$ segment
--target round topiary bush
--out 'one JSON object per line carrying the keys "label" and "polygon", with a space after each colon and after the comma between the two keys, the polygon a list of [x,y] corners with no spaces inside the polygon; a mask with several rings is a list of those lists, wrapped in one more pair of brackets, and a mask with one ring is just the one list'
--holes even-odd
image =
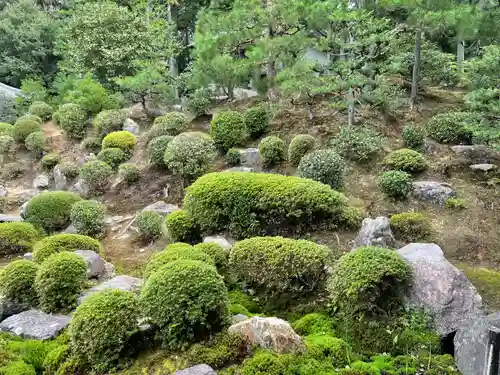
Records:
{"label": "round topiary bush", "polygon": [[135,164],[131,163],[126,163],[119,166],[119,177],[129,185],[131,185],[139,181],[140,177],[140,171],[139,169]]}
{"label": "round topiary bush", "polygon": [[10,300],[23,305],[31,306],[35,306],[37,302],[37,295],[34,288],[35,278],[38,269],[38,265],[32,261],[24,260],[18,260],[10,263],[1,270],[0,277],[0,294]]}
{"label": "round topiary bush", "polygon": [[118,148],[122,150],[127,154],[131,156],[133,153],[134,148],[137,142],[136,136],[128,131],[115,131],[108,134],[103,138],[102,143],[102,149],[113,148]]}
{"label": "round topiary bush", "polygon": [[112,132],[121,130],[126,118],[125,113],[121,110],[105,110],[98,113],[94,119],[94,125],[98,133],[102,136],[104,136]]}
{"label": "round topiary bush", "polygon": [[318,360],[330,359],[334,363],[336,367],[345,367],[349,361],[348,357],[349,349],[345,341],[327,334],[312,334],[304,338],[304,343],[305,343],[308,355]]}
{"label": "round topiary bush", "polygon": [[73,354],[98,371],[106,371],[113,367],[118,360],[129,339],[138,330],[139,310],[138,298],[134,293],[115,289],[98,292],[85,299],[75,312],[69,328],[70,341]]}
{"label": "round topiary bush", "polygon": [[13,254],[30,252],[33,246],[40,236],[39,232],[32,224],[25,222],[6,222],[4,223],[0,223],[0,254],[4,256]]}
{"label": "round topiary bush", "polygon": [[42,119],[38,116],[30,114],[27,114],[23,116],[20,118],[28,120],[35,122],[36,122],[40,125],[44,124],[43,123]]}
{"label": "round topiary bush", "polygon": [[33,260],[37,263],[42,263],[50,256],[62,251],[67,251],[69,252],[79,250],[91,250],[99,254],[102,250],[101,244],[95,239],[84,235],[76,234],[57,234],[45,238],[37,242],[33,247]]}
{"label": "round topiary bush", "polygon": [[149,143],[148,148],[148,153],[150,162],[157,166],[165,166],[164,159],[165,152],[169,144],[175,137],[168,135],[164,135],[155,138]]}
{"label": "round topiary bush", "polygon": [[212,334],[220,331],[227,321],[228,315],[228,300],[227,291],[222,278],[217,272],[214,266],[199,261],[189,260],[179,260],[167,264],[155,272],[149,277],[141,291],[140,303],[143,311],[143,315],[149,317],[153,326],[158,329],[158,338],[162,339],[164,343],[170,346],[174,346],[208,337]]}
{"label": "round topiary bush", "polygon": [[207,172],[216,155],[216,151],[212,139],[202,133],[193,132],[191,133],[183,133],[175,137],[167,146],[164,156],[164,163],[171,172],[176,175],[186,179],[194,179],[202,175]]}
{"label": "round topiary bush", "polygon": [[153,125],[150,130],[148,135],[149,139],[152,139],[160,136],[167,135],[175,136],[186,130],[189,124],[187,118],[184,114],[177,112],[172,112],[165,115],[155,118]]}
{"label": "round topiary bush", "polygon": [[237,242],[230,252],[230,266],[237,274],[242,281],[256,290],[263,293],[268,297],[284,292],[305,293],[316,289],[326,278],[326,267],[332,260],[332,253],[328,247],[305,240],[297,240],[280,237],[255,237]]}
{"label": "round topiary bush", "polygon": [[6,123],[0,122],[0,136],[12,136],[13,129],[13,125]]}
{"label": "round topiary bush", "polygon": [[188,214],[185,210],[178,210],[171,213],[166,217],[165,221],[165,225],[169,236],[173,241],[178,242],[185,242],[190,243],[194,242],[199,238],[199,234],[197,230],[193,220]]}
{"label": "round topiary bush", "polygon": [[39,117],[44,121],[48,121],[52,116],[53,112],[53,108],[48,104],[42,101],[34,101],[29,108],[28,112],[32,115],[38,116]]}
{"label": "round topiary bush", "polygon": [[156,212],[152,211],[142,211],[136,216],[135,223],[139,231],[140,237],[145,240],[151,241],[159,238],[162,234],[162,216]]}
{"label": "round topiary bush", "polygon": [[449,143],[453,144],[462,143],[468,144],[471,142],[473,134],[470,125],[481,122],[476,114],[467,112],[448,112],[446,113],[441,113],[434,116],[428,120],[426,129],[429,136],[436,141],[442,143]]}
{"label": "round topiary bush", "polygon": [[391,228],[394,232],[396,237],[407,242],[422,242],[429,239],[432,232],[432,229],[430,221],[424,214],[416,212],[406,212],[398,214],[392,215],[390,221]]}
{"label": "round topiary bush", "polygon": [[80,139],[84,137],[86,128],[86,122],[87,116],[86,112],[83,108],[76,104],[72,103],[68,103],[60,106],[57,112],[57,122],[60,126],[70,138],[76,139]]}
{"label": "round topiary bush", "polygon": [[233,111],[224,111],[216,114],[213,118],[210,125],[210,134],[214,141],[216,146],[220,148],[224,151],[226,151],[233,147],[238,146],[243,144],[248,136],[243,117],[239,112]]}
{"label": "round topiary bush", "polygon": [[402,302],[402,296],[408,280],[411,276],[411,267],[400,256],[397,252],[387,249],[372,247],[363,247],[347,253],[341,257],[335,266],[328,282],[328,289],[332,305],[336,307],[339,313],[347,316],[362,315],[376,315],[389,312],[394,308],[399,307]]}
{"label": "round topiary bush", "polygon": [[269,122],[269,117],[267,112],[264,108],[260,107],[253,107],[248,109],[244,112],[243,117],[244,124],[249,135],[256,138],[266,132]]}
{"label": "round topiary bush", "polygon": [[401,171],[388,171],[382,173],[377,180],[377,184],[379,188],[383,193],[389,197],[396,198],[406,198],[411,193],[412,189],[412,184],[411,175],[405,172]]}
{"label": "round topiary bush", "polygon": [[334,189],[338,189],[343,186],[345,172],[346,170],[346,163],[339,154],[330,149],[312,151],[304,156],[301,160],[297,170],[299,176],[321,182],[332,187]]}
{"label": "round topiary bush", "polygon": [[27,150],[36,154],[40,154],[44,152],[46,149],[48,145],[47,143],[47,139],[44,134],[43,131],[37,131],[28,135],[25,140],[25,146]]}
{"label": "round topiary bush", "polygon": [[404,143],[407,148],[417,150],[421,150],[424,144],[425,138],[425,130],[417,125],[407,125],[403,127],[402,136]]}
{"label": "round topiary bush", "polygon": [[59,163],[60,159],[60,158],[59,154],[55,153],[48,153],[42,157],[41,164],[45,170],[51,170]]}
{"label": "round topiary bush", "polygon": [[288,159],[292,166],[296,167],[299,165],[300,161],[304,155],[313,150],[315,146],[315,138],[307,134],[298,134],[293,137],[289,145],[288,152]]}
{"label": "round topiary bush", "polygon": [[84,149],[96,154],[101,150],[101,145],[102,141],[100,137],[91,137],[93,136],[85,138],[82,142],[82,146]]}
{"label": "round topiary bush", "polygon": [[20,143],[24,143],[26,138],[32,133],[42,131],[41,124],[33,119],[27,118],[27,116],[23,116],[17,120],[13,127],[12,131],[12,135],[15,140]]}
{"label": "round topiary bush", "polygon": [[9,362],[7,366],[5,367],[4,372],[5,375],[37,375],[35,368],[30,364],[28,364],[21,360],[17,360],[15,361]]}
{"label": "round topiary bush", "polygon": [[232,166],[233,166],[237,165],[241,163],[241,158],[242,158],[241,154],[239,150],[235,148],[230,148],[227,152],[224,158],[226,163]]}
{"label": "round topiary bush", "polygon": [[428,165],[423,155],[418,152],[414,150],[408,149],[400,149],[390,153],[384,158],[383,163],[386,166],[392,169],[399,170],[411,173],[414,172],[420,172],[426,170]]}
{"label": "round topiary bush", "polygon": [[0,154],[3,155],[10,155],[14,153],[15,151],[15,141],[13,137],[6,135],[1,135],[0,138]]}
{"label": "round topiary bush", "polygon": [[280,138],[276,136],[270,136],[263,138],[259,144],[259,151],[261,155],[263,162],[264,166],[271,166],[276,164],[285,159],[285,145],[284,141]]}
{"label": "round topiary bush", "polygon": [[109,165],[112,169],[116,170],[120,164],[124,163],[128,158],[127,154],[123,150],[119,148],[107,148],[101,150],[97,155],[97,159],[104,162]]}
{"label": "round topiary bush", "polygon": [[61,164],[60,165],[60,170],[63,175],[66,179],[71,180],[79,176],[80,171],[80,167],[76,163],[70,162],[65,162]]}
{"label": "round topiary bush", "polygon": [[71,221],[77,232],[82,235],[99,238],[104,233],[105,225],[104,223],[107,210],[105,205],[95,200],[83,200],[74,204],[71,210],[70,215]]}
{"label": "round topiary bush", "polygon": [[52,192],[43,192],[29,200],[24,212],[24,220],[38,226],[43,227],[46,231],[51,232],[66,228],[70,222],[70,212],[73,204],[81,200],[81,199],[77,194],[64,191],[54,191]]}
{"label": "round topiary bush", "polygon": [[71,252],[63,251],[48,257],[41,265],[36,275],[35,284],[35,289],[39,297],[40,307],[44,311],[49,313],[62,312],[68,311],[76,305],[77,299],[85,284],[87,271],[87,263],[83,258],[76,254]]}
{"label": "round topiary bush", "polygon": [[229,266],[229,251],[225,249],[221,246],[219,244],[210,242],[204,243],[199,243],[193,246],[194,250],[199,250],[211,257],[216,267],[220,274],[224,274],[228,270]]}
{"label": "round topiary bush", "polygon": [[113,171],[112,167],[105,162],[98,160],[93,160],[86,163],[81,167],[79,175],[82,180],[93,192],[98,193],[104,192],[108,186],[110,181],[111,176],[113,175]]}

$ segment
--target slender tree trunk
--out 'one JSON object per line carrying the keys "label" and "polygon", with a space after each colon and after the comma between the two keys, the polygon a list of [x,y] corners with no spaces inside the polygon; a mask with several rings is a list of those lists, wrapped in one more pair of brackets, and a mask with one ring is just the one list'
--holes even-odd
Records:
{"label": "slender tree trunk", "polygon": [[463,67],[465,59],[465,41],[461,40],[460,39],[457,43],[457,67],[459,72],[462,73],[463,73]]}
{"label": "slender tree trunk", "polygon": [[[175,79],[179,76],[178,67],[177,57],[173,55],[169,58],[169,61],[170,75]],[[172,4],[168,4],[168,21],[173,24],[175,25],[177,22],[177,9],[176,5]],[[175,90],[174,94],[175,98],[179,98],[179,92],[177,87],[175,87]]]}
{"label": "slender tree trunk", "polygon": [[413,109],[416,103],[417,96],[418,92],[419,80],[420,70],[421,48],[421,42],[422,30],[420,25],[416,30],[415,39],[414,62],[413,68],[411,89],[410,102],[410,108]]}
{"label": "slender tree trunk", "polygon": [[355,112],[354,103],[354,91],[352,87],[349,87],[348,94],[348,126],[350,127],[354,125],[354,116]]}

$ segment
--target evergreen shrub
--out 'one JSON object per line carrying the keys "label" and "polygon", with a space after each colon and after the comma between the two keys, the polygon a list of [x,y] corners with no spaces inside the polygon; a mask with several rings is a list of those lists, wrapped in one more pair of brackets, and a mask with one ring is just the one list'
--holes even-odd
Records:
{"label": "evergreen shrub", "polygon": [[79,250],[91,250],[99,254],[102,250],[102,247],[98,240],[81,234],[70,234],[63,233],[57,234],[45,238],[37,242],[33,247],[33,260],[38,263],[44,262],[49,256],[62,251],[67,251],[69,252]]}
{"label": "evergreen shrub", "polygon": [[406,212],[397,214],[391,216],[390,223],[392,229],[397,237],[402,240],[408,242],[421,242],[429,239],[432,232],[432,229],[430,221],[424,214],[416,212]]}
{"label": "evergreen shrub", "polygon": [[259,144],[259,151],[261,155],[263,162],[264,166],[271,166],[276,164],[285,159],[285,143],[280,137],[276,136],[269,136],[264,138],[263,138]]}
{"label": "evergreen shrub", "polygon": [[313,150],[315,146],[315,138],[307,134],[298,134],[293,137],[289,145],[288,152],[288,159],[292,166],[297,167],[299,164],[303,156],[304,156],[309,152]]}
{"label": "evergreen shrub", "polygon": [[299,177],[308,178],[328,185],[334,189],[338,189],[342,187],[344,182],[344,177],[346,170],[346,163],[340,155],[333,150],[328,149],[313,151],[304,156],[301,160],[297,170]]}
{"label": "evergreen shrub", "polygon": [[60,127],[64,130],[69,137],[75,139],[79,139],[83,138],[85,134],[86,126],[87,115],[85,110],[77,104],[72,103],[68,103],[60,106],[57,112],[57,122]]}
{"label": "evergreen shrub", "polygon": [[37,300],[37,295],[34,288],[35,278],[38,268],[37,264],[28,260],[16,260],[5,266],[0,274],[0,291],[1,295],[10,300],[23,305],[32,306],[36,306]]}
{"label": "evergreen shrub", "polygon": [[214,141],[216,146],[224,151],[226,151],[233,147],[243,145],[248,135],[243,116],[239,112],[233,111],[224,111],[216,114],[213,118],[210,125],[210,134]]}
{"label": "evergreen shrub", "polygon": [[15,254],[30,252],[33,246],[40,236],[39,231],[31,224],[27,222],[5,222],[0,224],[0,254],[4,256]]}
{"label": "evergreen shrub", "polygon": [[428,165],[423,155],[417,151],[409,149],[399,149],[388,154],[383,160],[383,164],[391,169],[403,171],[410,173],[417,172],[421,172],[427,169]]}
{"label": "evergreen shrub", "polygon": [[83,200],[74,204],[71,209],[70,215],[71,221],[75,228],[78,234],[93,237],[99,237],[104,233],[105,225],[104,223],[107,210],[105,205],[95,200]]}

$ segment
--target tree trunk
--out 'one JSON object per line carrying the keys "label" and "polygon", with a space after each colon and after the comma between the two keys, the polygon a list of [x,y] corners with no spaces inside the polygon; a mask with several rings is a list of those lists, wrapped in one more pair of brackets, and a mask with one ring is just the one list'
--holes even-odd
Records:
{"label": "tree trunk", "polygon": [[354,125],[354,115],[355,111],[354,104],[354,91],[352,87],[349,87],[348,94],[348,126],[350,127]]}
{"label": "tree trunk", "polygon": [[[179,75],[177,57],[173,55],[169,58],[169,61],[170,75],[175,79],[173,80],[177,79],[178,75]],[[168,22],[169,22],[175,25],[177,21],[177,9],[176,5],[170,4],[168,4]],[[175,87],[174,95],[176,99],[179,98],[179,92],[177,87]]]}
{"label": "tree trunk", "polygon": [[416,30],[415,39],[414,62],[413,68],[411,89],[410,102],[410,108],[413,109],[416,103],[417,96],[418,92],[419,80],[420,70],[421,48],[421,42],[422,30],[420,25]]}
{"label": "tree trunk", "polygon": [[460,73],[463,73],[463,67],[465,59],[465,41],[461,40],[460,39],[457,43],[457,68]]}

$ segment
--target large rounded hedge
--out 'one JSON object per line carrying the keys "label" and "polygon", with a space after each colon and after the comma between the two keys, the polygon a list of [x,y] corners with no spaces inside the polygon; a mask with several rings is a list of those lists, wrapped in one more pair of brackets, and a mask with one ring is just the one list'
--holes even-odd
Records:
{"label": "large rounded hedge", "polygon": [[1,270],[0,277],[0,294],[8,299],[24,305],[32,306],[36,305],[37,299],[37,295],[35,289],[34,290],[35,277],[38,270],[38,265],[32,261],[24,260],[18,260],[10,263]]}
{"label": "large rounded hedge", "polygon": [[90,296],[83,301],[74,314],[69,329],[71,347],[74,355],[89,364],[93,368],[104,371],[112,367],[118,360],[130,337],[138,330],[139,308],[138,298],[133,292],[118,290],[104,290]]}
{"label": "large rounded hedge", "polygon": [[38,239],[40,235],[37,229],[32,224],[25,222],[7,222],[3,223],[0,223],[0,254],[5,256],[13,254],[30,252],[33,246]]}
{"label": "large rounded hedge", "polygon": [[168,135],[163,135],[153,139],[148,146],[148,153],[150,162],[157,166],[165,166],[164,158],[165,152],[169,144],[175,137]]}
{"label": "large rounded hedge", "polygon": [[[184,202],[184,208],[203,232],[219,232],[227,230],[236,238],[242,238],[266,234],[273,234],[292,230],[299,232],[315,229],[320,226],[346,226],[348,214],[352,213],[345,196],[325,185],[314,181],[291,176],[246,172],[221,172],[207,174],[201,177],[186,189],[187,193]],[[349,221],[362,221],[358,218],[349,218]]]}
{"label": "large rounded hedge", "polygon": [[91,250],[97,253],[102,252],[102,247],[98,240],[81,234],[66,234],[58,234],[47,237],[37,242],[33,247],[33,260],[38,263],[42,263],[49,257],[54,254],[62,251]]}
{"label": "large rounded hedge", "polygon": [[105,162],[100,160],[92,160],[84,164],[81,169],[79,175],[82,180],[93,192],[98,193],[104,192],[110,183],[110,179],[113,174],[113,168]]}
{"label": "large rounded hedge", "polygon": [[71,252],[63,251],[48,257],[40,266],[35,278],[35,289],[39,298],[40,308],[44,311],[49,313],[62,312],[68,311],[76,305],[77,299],[82,291],[85,284],[87,272],[87,262],[80,256]]}
{"label": "large rounded hedge", "polygon": [[85,110],[77,104],[72,103],[68,103],[60,106],[57,112],[57,122],[70,138],[76,139],[80,139],[84,137],[86,128],[86,123],[87,115]]}
{"label": "large rounded hedge", "polygon": [[100,135],[104,136],[112,132],[121,130],[125,121],[126,117],[124,111],[120,110],[115,110],[106,110],[102,111],[95,116],[94,121],[94,125],[97,131]]}
{"label": "large rounded hedge", "polygon": [[239,112],[233,111],[225,111],[216,114],[213,118],[210,125],[210,134],[214,140],[216,146],[220,148],[224,151],[236,146],[242,145],[248,136],[243,117]]}
{"label": "large rounded hedge", "polygon": [[392,169],[408,172],[408,173],[424,171],[429,166],[423,155],[417,151],[410,149],[400,149],[390,153],[384,158],[383,163],[388,167]]}
{"label": "large rounded hedge", "polygon": [[165,115],[157,117],[154,121],[152,126],[149,132],[149,140],[160,136],[167,135],[175,136],[186,130],[188,123],[187,117],[183,114],[178,112],[172,112]]}
{"label": "large rounded hedge", "polygon": [[243,115],[243,120],[246,128],[249,135],[255,138],[266,132],[269,122],[269,117],[266,109],[258,106],[256,107],[252,107],[246,110]]}
{"label": "large rounded hedge", "polygon": [[36,101],[31,104],[31,105],[28,110],[28,112],[32,115],[39,116],[42,120],[47,121],[52,118],[53,109],[50,105],[42,101]]}
{"label": "large rounded hedge", "polygon": [[271,166],[276,164],[285,159],[285,143],[280,137],[276,136],[269,136],[264,138],[263,138],[259,144],[259,151],[265,166]]}
{"label": "large rounded hedge", "polygon": [[12,131],[12,135],[15,140],[20,143],[24,143],[25,139],[32,133],[42,131],[42,128],[40,123],[32,119],[27,116],[23,116],[16,121],[13,127]]}
{"label": "large rounded hedge", "polygon": [[343,185],[346,168],[346,162],[340,155],[333,150],[329,149],[323,149],[310,152],[302,158],[297,170],[299,176],[321,182],[330,186],[334,189],[340,189]]}
{"label": "large rounded hedge", "polygon": [[104,221],[107,210],[105,205],[95,200],[83,200],[74,204],[71,210],[70,215],[71,221],[75,228],[78,234],[95,237],[100,237],[104,231]]}
{"label": "large rounded hedge", "polygon": [[166,217],[165,222],[165,226],[167,230],[169,236],[173,241],[180,242],[187,242],[191,243],[198,239],[199,235],[197,229],[193,220],[185,210],[178,210],[171,213]]}
{"label": "large rounded hedge", "polygon": [[293,137],[289,145],[288,152],[288,159],[292,166],[298,166],[301,160],[301,158],[309,152],[314,149],[315,145],[315,138],[307,134],[298,134]]}
{"label": "large rounded hedge", "polygon": [[477,114],[466,112],[448,112],[437,114],[428,120],[426,129],[429,136],[436,141],[442,143],[448,143],[452,144],[463,143],[467,144],[471,142],[473,134],[470,125],[474,123],[478,123],[480,119]]}
{"label": "large rounded hedge", "polygon": [[158,329],[158,338],[168,345],[173,346],[205,338],[221,330],[228,320],[228,300],[227,291],[222,278],[217,272],[214,266],[196,260],[179,260],[167,264],[152,274],[143,287],[141,291],[140,303],[143,311],[143,315],[149,317],[153,326]]}
{"label": "large rounded hedge", "polygon": [[377,315],[381,313],[387,313],[391,310],[400,306],[404,290],[411,275],[411,268],[399,254],[393,250],[374,247],[363,247],[343,255],[335,266],[328,282],[328,288],[332,305],[342,314],[351,316],[359,314],[366,315]]}
{"label": "large rounded hedge", "polygon": [[137,142],[135,135],[128,131],[115,131],[108,134],[103,138],[102,145],[102,149],[113,148],[118,148],[129,155],[131,155]]}
{"label": "large rounded hedge", "polygon": [[128,160],[128,156],[122,149],[118,148],[107,148],[101,150],[97,155],[97,159],[104,162],[109,165],[112,169],[116,170],[119,166],[121,164]]}
{"label": "large rounded hedge", "polygon": [[280,237],[254,237],[237,242],[230,252],[230,266],[237,274],[241,280],[255,289],[270,296],[276,293],[291,292],[309,292],[315,289],[326,277],[326,267],[332,260],[332,252],[328,247],[305,240],[298,240]]}
{"label": "large rounded hedge", "polygon": [[81,200],[81,198],[75,193],[63,191],[55,191],[51,192],[44,192],[32,198],[27,205],[24,214],[24,220],[35,225],[42,227],[49,232],[60,230],[66,228],[70,222],[70,212],[73,204]]}

